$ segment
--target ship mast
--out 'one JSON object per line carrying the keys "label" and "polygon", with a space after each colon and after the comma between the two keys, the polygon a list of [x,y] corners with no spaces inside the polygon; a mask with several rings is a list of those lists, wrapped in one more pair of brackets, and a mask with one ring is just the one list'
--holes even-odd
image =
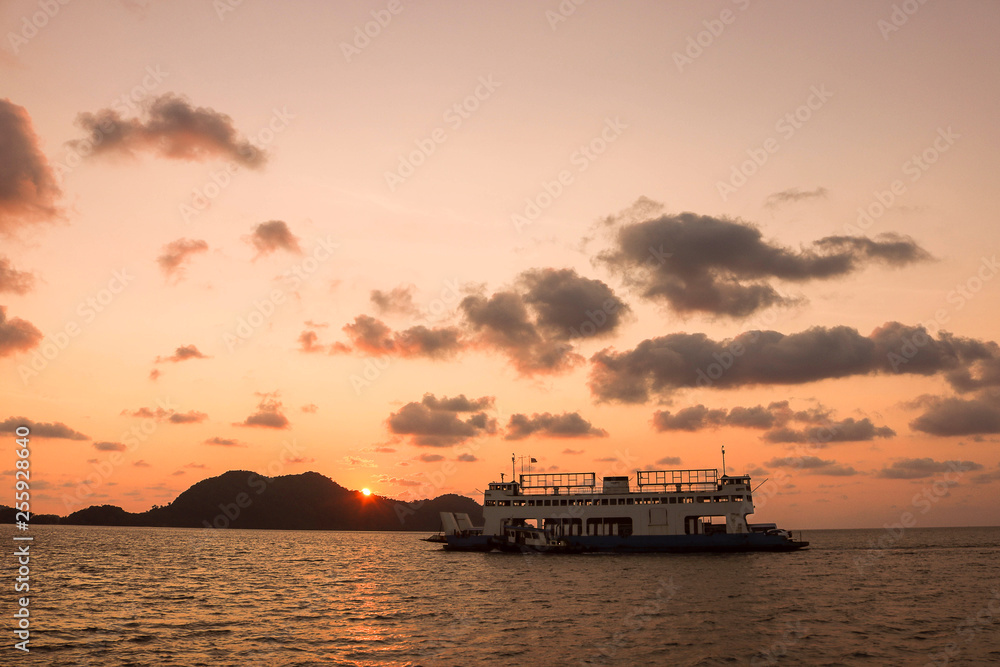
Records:
{"label": "ship mast", "polygon": [[723,476],[726,476],[725,455],[725,451],[724,444],[721,449],[722,453],[722,458]]}

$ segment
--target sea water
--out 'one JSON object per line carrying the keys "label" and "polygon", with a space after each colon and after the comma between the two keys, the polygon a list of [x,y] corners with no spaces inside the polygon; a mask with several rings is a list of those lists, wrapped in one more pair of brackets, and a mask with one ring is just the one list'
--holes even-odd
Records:
{"label": "sea water", "polygon": [[[40,526],[31,528],[30,654],[15,650],[12,617],[19,594],[12,591],[17,565],[8,554],[3,560],[9,584],[2,595],[6,630],[0,663],[4,665],[723,665],[754,664],[881,665],[1000,664],[1000,528],[804,531],[809,549],[792,553],[618,555],[575,555],[450,553],[412,533],[329,532]],[[11,546],[14,529],[3,525],[1,535]]]}

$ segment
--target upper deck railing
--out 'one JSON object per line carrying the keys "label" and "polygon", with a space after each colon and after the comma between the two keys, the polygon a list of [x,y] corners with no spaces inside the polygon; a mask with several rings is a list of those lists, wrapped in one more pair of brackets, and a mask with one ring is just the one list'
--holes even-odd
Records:
{"label": "upper deck railing", "polygon": [[714,491],[718,489],[718,469],[695,469],[693,470],[637,471],[637,482],[640,490],[647,491],[681,492],[702,491]]}
{"label": "upper deck railing", "polygon": [[561,488],[565,489],[576,488],[582,488],[587,490],[581,492],[592,493],[596,486],[596,475],[592,473],[558,473],[536,474],[520,474],[520,484],[522,491],[552,488]]}
{"label": "upper deck railing", "polygon": [[[636,471],[637,486],[630,486],[627,491],[616,489],[612,493],[663,493],[714,492],[720,489],[720,480],[717,469],[702,469],[696,470]],[[604,494],[604,488],[597,486],[595,473],[547,473],[543,474],[520,474],[519,492],[526,495],[546,494],[561,495]],[[729,483],[735,483],[744,480],[743,476],[721,478]],[[489,488],[508,487],[513,489],[515,485],[499,485],[493,482]],[[746,478],[747,485],[750,478]]]}

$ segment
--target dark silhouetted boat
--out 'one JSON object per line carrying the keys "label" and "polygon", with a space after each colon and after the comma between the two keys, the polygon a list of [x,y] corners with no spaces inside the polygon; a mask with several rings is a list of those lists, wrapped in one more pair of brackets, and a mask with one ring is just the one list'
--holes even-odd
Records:
{"label": "dark silhouetted boat", "polygon": [[491,482],[484,494],[484,526],[474,527],[466,513],[441,512],[446,549],[456,551],[533,551],[557,553],[606,552],[703,552],[794,551],[808,546],[809,542],[793,539],[792,534],[772,524],[750,524],[746,518],[754,512],[750,476],[719,476],[717,469],[692,470],[637,470],[635,487],[630,487],[629,476],[606,476],[598,488],[595,473],[521,474],[518,482]]}

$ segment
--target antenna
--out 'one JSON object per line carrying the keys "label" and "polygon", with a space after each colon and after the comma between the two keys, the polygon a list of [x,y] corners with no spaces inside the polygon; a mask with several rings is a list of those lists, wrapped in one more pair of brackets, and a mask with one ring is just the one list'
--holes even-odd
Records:
{"label": "antenna", "polygon": [[516,478],[515,463],[515,455],[516,454],[512,453],[512,480],[513,482]]}
{"label": "antenna", "polygon": [[722,453],[722,458],[723,476],[726,476],[725,455],[725,451],[724,444],[721,449]]}

